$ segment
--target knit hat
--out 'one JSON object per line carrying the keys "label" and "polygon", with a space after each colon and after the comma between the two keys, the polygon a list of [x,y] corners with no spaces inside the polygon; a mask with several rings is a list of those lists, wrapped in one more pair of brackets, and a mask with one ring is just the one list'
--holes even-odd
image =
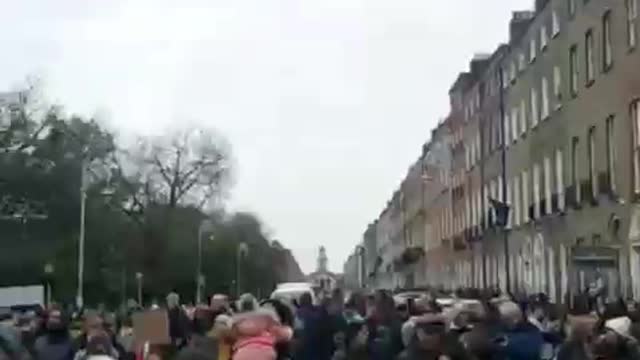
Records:
{"label": "knit hat", "polygon": [[610,319],[605,322],[605,328],[613,331],[619,335],[626,338],[630,338],[631,336],[630,332],[632,323],[630,318],[626,316],[621,316],[623,317],[618,317]]}

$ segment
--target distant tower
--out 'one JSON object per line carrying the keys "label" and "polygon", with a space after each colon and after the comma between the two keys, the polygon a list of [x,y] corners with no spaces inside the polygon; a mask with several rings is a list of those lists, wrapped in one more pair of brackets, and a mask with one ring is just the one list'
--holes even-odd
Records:
{"label": "distant tower", "polygon": [[328,270],[328,260],[324,246],[319,247],[319,252],[317,262],[317,272],[327,272]]}

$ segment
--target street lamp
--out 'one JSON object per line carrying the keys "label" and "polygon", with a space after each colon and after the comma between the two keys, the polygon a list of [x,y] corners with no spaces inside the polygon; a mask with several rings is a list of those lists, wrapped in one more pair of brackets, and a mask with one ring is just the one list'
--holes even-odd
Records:
{"label": "street lamp", "polygon": [[[76,303],[78,309],[83,308],[84,302],[83,297],[84,275],[85,238],[86,228],[86,206],[88,182],[88,175],[90,163],[87,156],[88,151],[88,147],[84,146],[81,167],[80,198],[80,226],[78,246],[78,277]],[[101,190],[100,196],[107,197],[112,196],[115,191],[109,187]]]}
{"label": "street lamp", "polygon": [[143,307],[142,302],[142,291],[143,279],[144,275],[140,272],[136,272],[135,277],[136,277],[137,287],[137,296],[138,304],[141,308]]}
{"label": "street lamp", "polygon": [[45,282],[46,281],[45,285],[46,299],[45,299],[47,307],[51,306],[52,300],[52,292],[51,279],[54,272],[54,265],[48,262],[44,265]]}
{"label": "street lamp", "polygon": [[249,251],[248,243],[242,242],[238,244],[236,256],[236,276],[237,296],[241,296],[241,260],[247,256]]}
{"label": "street lamp", "polygon": [[202,238],[205,232],[210,232],[213,228],[213,222],[209,219],[205,219],[201,221],[198,229],[197,250],[197,266],[195,280],[196,278],[196,299],[195,303],[200,304],[202,297],[202,290],[204,286],[205,282],[205,278],[202,269],[203,264],[202,257]]}

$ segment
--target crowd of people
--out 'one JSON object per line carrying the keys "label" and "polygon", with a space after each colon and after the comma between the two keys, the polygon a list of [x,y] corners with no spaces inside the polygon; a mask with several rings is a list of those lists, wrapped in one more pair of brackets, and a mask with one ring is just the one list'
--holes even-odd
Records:
{"label": "crowd of people", "polygon": [[338,288],[315,303],[311,294],[303,294],[297,299],[271,299],[260,301],[250,294],[244,294],[234,301],[223,295],[213,295],[207,305],[183,306],[177,294],[171,293],[166,297],[167,330],[170,340],[165,345],[138,342],[130,317],[136,308],[119,315],[99,311],[76,314],[83,322],[79,333],[73,335],[70,329],[71,318],[61,308],[54,306],[32,317],[18,316],[0,328],[0,359],[69,360],[158,360],[167,359],[190,360],[516,360],[640,360],[640,312],[632,302],[614,301],[594,307],[589,300],[575,297],[567,307],[550,303],[543,294],[516,298],[495,293],[485,296],[476,291],[474,295],[455,294],[446,302],[438,301],[445,295],[425,291],[421,297],[397,299],[389,291],[376,291],[370,294],[355,292],[346,296]]}

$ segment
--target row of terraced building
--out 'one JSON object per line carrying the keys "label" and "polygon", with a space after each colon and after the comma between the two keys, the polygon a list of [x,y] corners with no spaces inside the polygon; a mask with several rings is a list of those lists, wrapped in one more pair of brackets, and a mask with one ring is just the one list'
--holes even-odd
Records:
{"label": "row of terraced building", "polygon": [[[372,288],[405,288],[435,286],[447,288],[496,286],[514,292],[544,292],[559,302],[564,296],[582,291],[599,282],[611,297],[622,295],[640,298],[640,66],[638,0],[536,0],[534,11],[514,11],[509,26],[509,41],[490,54],[473,56],[468,71],[461,72],[450,88],[450,113],[432,132],[419,157],[376,220],[370,224],[345,265],[345,280],[356,286]],[[495,205],[499,203],[507,204],[510,212],[505,227],[499,224]]]}

